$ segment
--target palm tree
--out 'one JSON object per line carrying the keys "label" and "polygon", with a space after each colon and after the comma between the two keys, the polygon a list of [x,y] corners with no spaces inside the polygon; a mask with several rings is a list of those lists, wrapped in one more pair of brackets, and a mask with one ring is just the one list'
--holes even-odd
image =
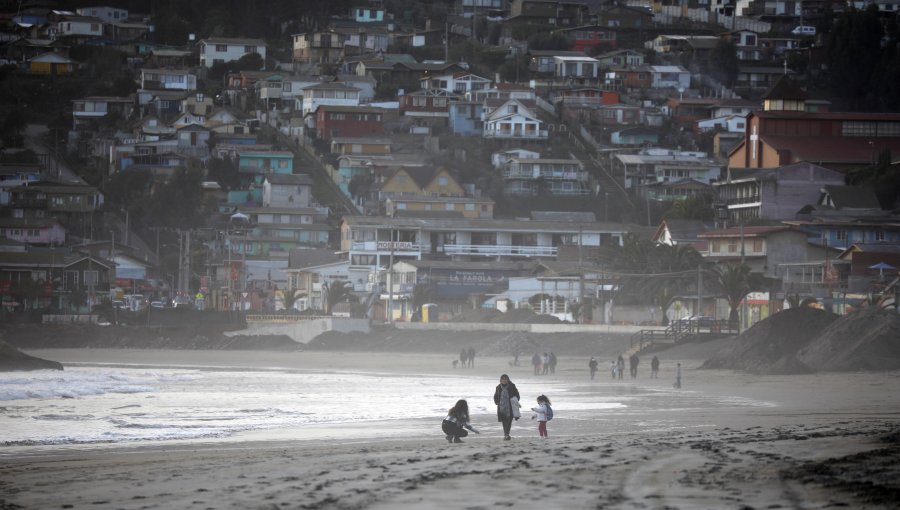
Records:
{"label": "palm tree", "polygon": [[302,298],[307,296],[307,293],[300,291],[296,289],[287,289],[282,292],[282,296],[281,300],[283,306],[286,311],[290,311],[295,310],[295,306],[297,301]]}
{"label": "palm tree", "polygon": [[613,252],[609,264],[613,271],[621,274],[622,285],[626,293],[641,302],[660,307],[663,325],[668,324],[667,310],[678,295],[683,293],[685,288],[694,281],[697,267],[702,263],[702,257],[692,246],[658,244],[646,239],[639,239],[630,235],[625,238],[622,246]]}
{"label": "palm tree", "polygon": [[322,285],[323,301],[325,307],[324,312],[327,315],[331,315],[333,307],[337,304],[348,299],[351,295],[351,291],[350,282],[343,280],[333,280],[335,281],[327,282]]}
{"label": "palm tree", "polygon": [[728,265],[716,266],[713,273],[714,279],[714,284],[727,301],[730,309],[729,314],[729,322],[733,325],[737,325],[739,321],[738,309],[741,303],[749,292],[766,289],[766,279],[758,273],[752,273],[749,267],[745,264],[738,265]]}

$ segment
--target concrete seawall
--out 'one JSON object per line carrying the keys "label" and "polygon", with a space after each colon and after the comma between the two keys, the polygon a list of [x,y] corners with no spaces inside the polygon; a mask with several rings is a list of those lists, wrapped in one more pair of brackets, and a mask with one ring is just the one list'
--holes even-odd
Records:
{"label": "concrete seawall", "polygon": [[[328,331],[367,333],[371,331],[369,320],[339,317],[319,317],[300,320],[286,320],[277,316],[259,317],[247,316],[247,329],[225,333],[229,336],[246,336],[285,335],[299,343],[307,343],[317,336]],[[470,332],[474,331],[517,332],[536,334],[575,333],[620,334],[633,334],[644,329],[666,329],[661,327],[609,325],[502,323],[411,323],[399,322],[392,325],[399,330],[428,331],[451,331]]]}

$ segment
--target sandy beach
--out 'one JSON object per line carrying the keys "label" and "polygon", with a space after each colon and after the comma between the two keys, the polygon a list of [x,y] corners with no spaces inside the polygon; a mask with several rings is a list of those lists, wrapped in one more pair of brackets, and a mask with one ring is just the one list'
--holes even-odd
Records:
{"label": "sandy beach", "polygon": [[[507,357],[480,357],[464,377],[483,378],[486,386],[473,421],[482,433],[470,437],[462,444],[448,445],[439,429],[441,417],[338,426],[308,426],[300,430],[252,431],[222,440],[66,446],[14,447],[0,448],[0,508],[332,508],[336,509],[461,508],[630,508],[653,509],[738,508],[898,508],[900,491],[900,373],[834,373],[792,376],[757,376],[727,371],[696,369],[702,360],[692,351],[666,353],[659,379],[649,379],[645,362],[637,380],[610,381],[604,359],[596,381],[589,381],[586,358],[561,356],[555,375],[535,377],[528,366],[511,367]],[[184,364],[193,366],[314,368],[412,375],[426,373],[460,377],[447,354],[330,352],[160,351],[75,349],[30,351],[34,355],[68,364]],[[509,373],[514,381],[531,382],[538,378],[626,403],[633,395],[635,403],[594,415],[567,408],[564,393],[555,399],[556,417],[549,424],[550,438],[542,441],[527,416],[514,424],[512,441],[504,442],[489,399],[500,373]],[[685,387],[679,391],[671,388],[676,361],[685,366]],[[667,402],[663,412],[653,407],[659,398]]]}

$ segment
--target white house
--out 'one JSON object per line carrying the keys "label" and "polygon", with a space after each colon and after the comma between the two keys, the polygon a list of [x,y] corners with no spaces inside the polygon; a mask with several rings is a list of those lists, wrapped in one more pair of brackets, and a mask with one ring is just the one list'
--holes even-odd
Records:
{"label": "white house", "polygon": [[525,159],[535,159],[541,157],[539,152],[518,148],[515,149],[512,149],[493,153],[491,159],[493,167],[497,169],[503,169],[512,158]]}
{"label": "white house", "polygon": [[700,132],[706,132],[716,130],[720,130],[732,133],[746,133],[746,115],[733,114],[702,120],[697,122],[697,130]]}
{"label": "white house", "polygon": [[597,59],[585,56],[580,57],[570,56],[553,56],[554,66],[554,77],[572,78],[576,77],[594,79],[598,76],[599,61]]}
{"label": "white house", "polygon": [[120,22],[124,21],[128,19],[129,11],[126,9],[117,8],[106,6],[93,6],[76,9],[77,14],[87,17],[92,17],[97,18],[107,23]]}
{"label": "white house", "polygon": [[198,44],[200,49],[200,65],[209,68],[215,64],[238,60],[245,55],[253,53],[258,53],[265,61],[267,47],[266,43],[260,39],[230,38],[209,38],[200,41]]}
{"label": "white house", "polygon": [[691,77],[690,72],[681,66],[655,66],[650,66],[651,80],[651,88],[661,88],[690,89]]}
{"label": "white house", "polygon": [[529,100],[513,99],[503,100],[487,99],[485,103],[483,138],[523,139],[546,140],[549,136],[548,130],[544,126],[537,113],[536,102]]}
{"label": "white house", "polygon": [[440,89],[449,92],[462,95],[482,90],[486,90],[490,88],[492,83],[490,79],[484,78],[471,73],[463,72],[452,74],[447,74],[435,76],[427,76],[420,78],[420,88],[423,90]]}
{"label": "white house", "polygon": [[140,88],[147,90],[171,90],[192,91],[197,89],[197,77],[187,70],[171,69],[141,69],[141,83]]}
{"label": "white house", "polygon": [[61,36],[99,37],[103,36],[103,23],[101,19],[93,17],[83,16],[66,16],[56,24],[56,35]]}
{"label": "white house", "polygon": [[332,82],[330,83],[318,83],[314,85],[307,86],[302,89],[302,104],[300,110],[304,116],[315,112],[319,106],[327,105],[330,106],[360,106],[360,90],[355,87],[339,82]]}

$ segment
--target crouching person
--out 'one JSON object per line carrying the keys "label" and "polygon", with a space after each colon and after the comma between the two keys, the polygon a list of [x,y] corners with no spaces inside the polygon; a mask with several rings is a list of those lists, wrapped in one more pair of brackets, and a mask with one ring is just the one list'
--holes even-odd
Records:
{"label": "crouching person", "polygon": [[477,434],[480,432],[469,424],[469,414],[468,405],[466,400],[459,400],[448,412],[442,423],[442,429],[448,442],[453,443],[462,443],[461,438],[468,435],[467,429]]}

